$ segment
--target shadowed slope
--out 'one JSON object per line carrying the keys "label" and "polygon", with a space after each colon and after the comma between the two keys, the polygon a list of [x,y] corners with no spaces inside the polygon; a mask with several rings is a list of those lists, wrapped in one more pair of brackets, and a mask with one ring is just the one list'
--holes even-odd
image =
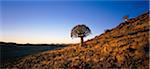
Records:
{"label": "shadowed slope", "polygon": [[149,12],[147,12],[135,18],[130,19],[127,21],[122,23],[113,29],[107,30],[102,34],[90,40],[86,41],[84,47],[79,46],[78,44],[72,45],[69,46],[71,47],[67,47],[62,49],[52,51],[48,51],[33,55],[28,56],[23,58],[16,62],[17,63],[11,66],[14,68],[21,68],[19,69],[26,68],[34,68],[38,69],[47,68],[51,68],[49,69],[55,68],[57,69],[62,68],[67,69],[65,68],[74,69],[88,69],[92,68],[96,69],[105,68],[103,69],[110,68],[137,68],[148,69],[149,67],[149,39]]}

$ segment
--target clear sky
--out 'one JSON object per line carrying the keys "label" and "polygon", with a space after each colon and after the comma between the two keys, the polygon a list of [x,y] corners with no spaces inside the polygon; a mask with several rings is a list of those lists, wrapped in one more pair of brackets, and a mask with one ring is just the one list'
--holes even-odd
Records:
{"label": "clear sky", "polygon": [[73,40],[70,36],[70,32],[73,27],[78,24],[84,24],[88,26],[91,30],[92,32],[93,33],[84,40],[90,39],[94,37],[103,33],[105,29],[110,29],[116,26],[122,22],[123,22],[122,17],[125,15],[129,15],[130,18],[137,16],[144,12],[149,10],[149,2],[140,0],[136,1],[137,0],[131,1],[104,1],[89,1],[91,0],[85,1],[86,0],[79,1],[81,0],[75,1],[50,1],[46,0],[44,1],[40,0],[36,1],[37,0],[29,1],[30,0],[24,1],[18,1],[4,0],[0,2],[0,6],[1,12],[0,10],[1,15],[0,20],[0,41],[12,42],[23,43],[75,43],[79,42],[79,39],[74,38]]}

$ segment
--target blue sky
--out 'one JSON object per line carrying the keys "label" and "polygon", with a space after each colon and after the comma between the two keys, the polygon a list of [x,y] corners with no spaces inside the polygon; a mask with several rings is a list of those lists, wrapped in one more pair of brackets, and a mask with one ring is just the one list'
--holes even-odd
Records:
{"label": "blue sky", "polygon": [[6,0],[8,1],[1,1],[1,29],[1,33],[0,35],[1,39],[0,41],[12,42],[23,43],[75,43],[79,42],[79,39],[72,39],[70,36],[70,32],[73,27],[78,24],[84,24],[88,26],[92,31],[92,34],[86,38],[85,39],[85,40],[90,39],[104,32],[105,29],[110,29],[116,26],[122,22],[123,22],[122,17],[125,15],[129,15],[130,18],[135,17],[149,10],[149,2],[147,1],[82,1],[54,1],[46,1],[48,0],[43,1],[37,0],[39,1],[32,0],[34,1],[12,1]]}

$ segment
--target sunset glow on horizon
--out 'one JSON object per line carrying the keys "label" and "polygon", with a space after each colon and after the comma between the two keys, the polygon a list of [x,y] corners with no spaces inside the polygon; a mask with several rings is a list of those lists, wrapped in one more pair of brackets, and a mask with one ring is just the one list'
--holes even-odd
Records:
{"label": "sunset glow on horizon", "polygon": [[122,17],[129,14],[129,18],[132,18],[137,16],[144,12],[149,11],[149,3],[148,1],[144,1],[140,0],[142,1],[1,1],[1,14],[2,14],[0,18],[2,23],[0,23],[0,41],[8,42],[25,43],[76,43],[80,42],[80,39],[76,38],[71,39],[70,35],[71,29],[75,26],[79,24],[84,24],[88,26],[91,30],[92,32],[93,33],[84,39],[87,40],[92,38],[103,33],[105,29],[110,29],[115,27],[122,22],[123,22]]}

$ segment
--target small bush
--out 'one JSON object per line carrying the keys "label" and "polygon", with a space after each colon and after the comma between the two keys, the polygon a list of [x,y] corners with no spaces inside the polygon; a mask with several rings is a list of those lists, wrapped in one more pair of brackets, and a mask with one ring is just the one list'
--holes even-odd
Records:
{"label": "small bush", "polygon": [[106,33],[111,31],[111,29],[106,29],[105,31]]}

